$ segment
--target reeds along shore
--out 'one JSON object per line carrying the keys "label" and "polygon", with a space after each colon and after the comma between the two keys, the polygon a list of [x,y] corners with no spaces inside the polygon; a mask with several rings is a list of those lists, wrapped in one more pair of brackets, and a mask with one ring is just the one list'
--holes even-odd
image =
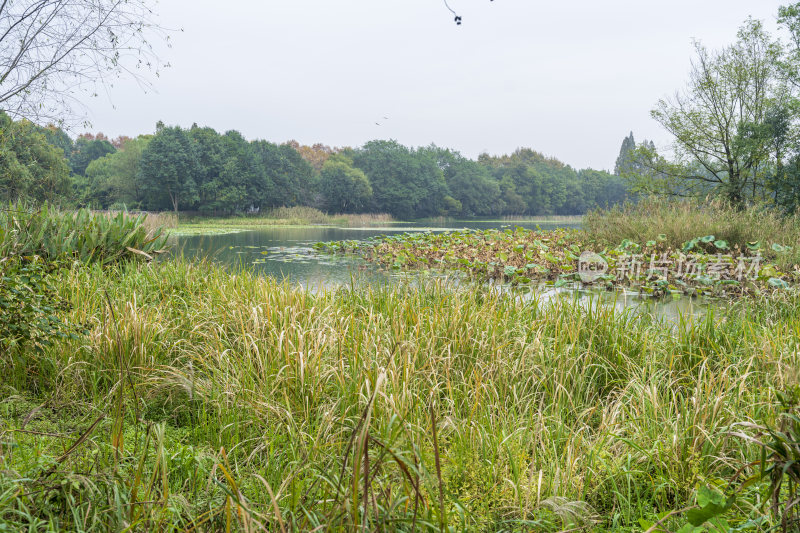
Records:
{"label": "reeds along shore", "polygon": [[800,263],[800,214],[785,216],[764,206],[754,206],[744,209],[734,208],[719,200],[704,202],[695,200],[671,201],[655,198],[646,198],[634,204],[629,204],[608,209],[589,212],[583,219],[583,228],[587,234],[601,242],[615,246],[626,239],[636,242],[643,242],[653,239],[658,235],[665,235],[667,245],[678,248],[688,241],[699,236],[712,235],[744,250],[749,242],[777,242],[793,247],[793,253],[784,255],[781,259],[780,267],[784,268]]}
{"label": "reeds along shore", "polygon": [[[40,351],[3,353],[0,411],[0,521],[13,529],[257,531],[356,530],[560,530],[584,527],[613,531],[641,531],[640,518],[655,521],[660,513],[692,505],[697,486],[729,480],[737,470],[760,458],[760,447],[730,432],[739,422],[773,423],[777,412],[775,392],[797,383],[800,302],[789,296],[768,303],[753,298],[673,326],[643,315],[560,300],[547,304],[506,297],[481,290],[454,290],[440,283],[421,287],[345,288],[314,294],[244,272],[230,273],[208,264],[170,263],[76,267],[58,272],[55,287],[71,308],[67,319],[89,330],[76,340],[61,339]],[[760,484],[746,489],[728,515],[735,524],[768,511],[758,509]]]}
{"label": "reeds along shore", "polygon": [[379,225],[394,221],[391,215],[371,213],[363,214],[327,214],[315,208],[297,206],[295,207],[281,207],[270,210],[263,214],[255,214],[244,216],[217,217],[181,215],[178,225],[181,230],[189,229],[214,228],[224,229],[229,227],[248,228],[263,226],[344,225],[354,227]]}

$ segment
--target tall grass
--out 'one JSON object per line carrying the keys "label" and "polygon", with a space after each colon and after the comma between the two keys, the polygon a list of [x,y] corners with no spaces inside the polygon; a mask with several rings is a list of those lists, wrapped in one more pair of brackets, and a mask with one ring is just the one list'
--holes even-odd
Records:
{"label": "tall grass", "polygon": [[[502,222],[512,224],[516,222],[535,223],[558,223],[572,225],[577,225],[581,223],[582,219],[582,215],[505,215],[498,217],[479,217],[475,220],[482,222]],[[458,221],[468,220],[472,217],[435,216],[437,217],[428,217],[420,220],[430,225],[442,224],[442,225]]]}
{"label": "tall grass", "polygon": [[[768,303],[749,300],[700,318],[685,318],[676,327],[643,315],[563,299],[548,303],[481,290],[458,290],[439,282],[424,286],[344,287],[315,294],[245,272],[229,273],[210,265],[171,262],[149,266],[81,267],[62,273],[58,286],[73,308],[70,319],[88,326],[90,333],[80,341],[64,340],[23,361],[3,360],[0,411],[0,518],[12,528],[55,529],[248,531],[577,530],[639,531],[639,521],[688,503],[698,483],[729,476],[760,454],[756,446],[730,436],[729,427],[738,421],[770,422],[774,416],[771,391],[797,382],[800,365],[800,302],[795,295]],[[759,511],[742,503],[736,510],[734,524]]]}
{"label": "tall grass", "polygon": [[672,201],[656,198],[646,198],[635,204],[627,204],[604,210],[596,210],[587,214],[583,220],[583,227],[590,236],[604,243],[616,245],[626,238],[639,243],[654,239],[660,234],[665,236],[667,244],[679,248],[686,242],[694,238],[713,234],[718,239],[726,240],[731,246],[737,245],[744,250],[748,242],[760,241],[769,254],[769,246],[775,243],[794,247],[793,253],[783,255],[780,259],[783,267],[800,263],[800,216],[784,217],[774,210],[759,206],[739,210],[718,200],[706,202],[696,200]]}

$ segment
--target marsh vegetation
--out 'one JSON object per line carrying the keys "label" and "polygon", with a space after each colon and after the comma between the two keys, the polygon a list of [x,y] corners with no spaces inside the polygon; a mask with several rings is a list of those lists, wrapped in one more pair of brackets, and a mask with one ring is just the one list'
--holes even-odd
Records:
{"label": "marsh vegetation", "polygon": [[[564,299],[544,300],[433,280],[424,284],[348,285],[312,292],[253,273],[182,260],[154,263],[135,253],[110,263],[95,252],[56,266],[42,274],[60,305],[53,313],[63,334],[44,328],[36,334],[48,342],[19,341],[2,352],[0,516],[11,529],[254,530],[366,529],[393,530],[589,530],[642,531],[671,511],[695,506],[718,523],[779,525],[791,486],[785,483],[772,510],[769,497],[774,478],[759,474],[772,464],[756,425],[792,430],[779,417],[795,405],[782,406],[777,395],[796,384],[800,302],[792,289],[751,296],[704,315],[667,323],[648,315]],[[662,522],[675,530],[688,520],[680,512]],[[729,506],[709,507],[721,494],[737,496]]]}

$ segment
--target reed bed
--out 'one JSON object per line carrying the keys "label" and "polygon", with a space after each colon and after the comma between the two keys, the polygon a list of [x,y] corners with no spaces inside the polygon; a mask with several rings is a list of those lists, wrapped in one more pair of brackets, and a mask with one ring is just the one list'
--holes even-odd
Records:
{"label": "reed bed", "polygon": [[178,216],[173,213],[161,212],[156,213],[146,212],[143,221],[143,225],[148,235],[152,236],[157,234],[160,231],[178,228]]}
{"label": "reed bed", "polygon": [[656,198],[645,198],[635,204],[627,204],[604,210],[598,210],[588,213],[583,220],[583,228],[590,237],[607,244],[615,245],[626,239],[636,242],[642,242],[652,239],[657,235],[664,235],[668,246],[679,248],[686,242],[700,235],[712,235],[742,249],[746,249],[748,242],[777,243],[793,247],[793,253],[785,255],[780,259],[782,268],[789,268],[794,264],[800,264],[800,215],[784,216],[764,206],[754,206],[744,209],[736,209],[719,200],[709,201],[690,200],[672,201]]}
{"label": "reed bed", "polygon": [[[770,423],[775,417],[774,392],[797,383],[800,364],[800,300],[790,295],[768,301],[746,300],[700,318],[685,317],[673,325],[642,314],[562,299],[548,302],[487,291],[456,289],[441,281],[422,286],[347,286],[315,294],[245,272],[230,273],[209,264],[177,261],[162,264],[76,267],[60,273],[56,285],[72,309],[68,319],[89,329],[79,340],[62,339],[37,354],[19,353],[0,362],[0,520],[12,530],[245,531],[529,531],[641,531],[640,519],[656,521],[660,514],[692,503],[697,486],[730,478],[739,468],[760,457],[758,446],[730,434],[738,422]],[[728,520],[735,525],[764,512],[756,494],[737,503]],[[663,522],[676,531],[680,515]]]}
{"label": "reed bed", "polygon": [[271,210],[264,215],[256,215],[233,217],[212,217],[182,216],[176,231],[194,233],[236,231],[251,229],[256,227],[277,226],[339,225],[353,227],[373,226],[389,223],[395,221],[389,214],[327,214],[317,209],[309,207],[297,206],[295,207],[280,207]]}

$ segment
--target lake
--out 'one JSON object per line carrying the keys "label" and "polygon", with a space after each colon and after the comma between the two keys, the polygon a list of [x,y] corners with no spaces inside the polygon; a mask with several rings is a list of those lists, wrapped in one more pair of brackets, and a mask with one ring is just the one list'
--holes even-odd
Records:
{"label": "lake", "polygon": [[[483,220],[457,221],[438,221],[434,227],[428,223],[405,222],[373,227],[293,226],[276,226],[216,235],[175,235],[169,239],[174,250],[188,258],[208,258],[228,266],[245,267],[259,273],[313,288],[350,283],[354,276],[374,281],[394,279],[408,274],[384,271],[358,258],[335,256],[317,253],[312,247],[317,242],[349,240],[364,240],[372,237],[414,231],[426,231],[441,232],[456,229],[484,229],[519,226],[531,229],[537,228],[537,222],[514,222]],[[560,227],[580,227],[579,223],[540,223],[541,229],[554,229]]]}
{"label": "lake", "polygon": [[[395,223],[378,227],[288,226],[261,227],[257,229],[220,234],[202,235],[176,235],[169,237],[174,252],[188,258],[206,258],[232,268],[242,268],[313,290],[351,284],[370,284],[395,283],[405,279],[414,282],[426,277],[445,277],[439,272],[406,272],[382,269],[359,258],[321,254],[312,248],[318,242],[349,240],[362,240],[378,236],[414,231],[426,231],[441,232],[456,229],[484,229],[520,226],[531,229],[538,227],[545,230],[561,227],[580,227],[580,223],[484,220],[455,221],[436,221],[436,223]],[[599,302],[623,309],[633,307],[673,321],[681,316],[704,314],[708,308],[707,302],[684,298],[656,301],[636,293],[628,292],[579,291],[542,285],[527,294],[521,293],[519,297],[529,297],[533,292],[545,300],[576,296],[586,305]],[[508,286],[496,286],[497,290],[510,291]],[[449,276],[455,283],[459,283],[459,276]]]}

